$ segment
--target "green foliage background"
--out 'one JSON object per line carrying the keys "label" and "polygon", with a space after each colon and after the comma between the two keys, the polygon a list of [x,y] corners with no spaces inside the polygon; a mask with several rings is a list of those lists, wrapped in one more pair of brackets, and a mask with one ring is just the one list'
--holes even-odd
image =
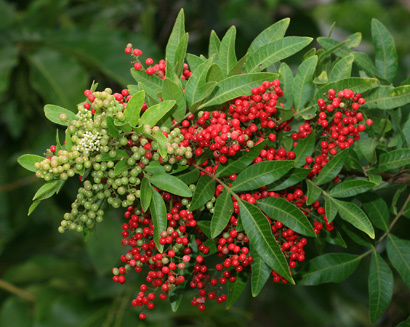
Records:
{"label": "green foliage background", "polygon": [[[129,303],[137,290],[137,283],[130,280],[123,286],[112,283],[110,271],[122,252],[120,229],[122,215],[113,212],[98,228],[98,233],[85,244],[78,235],[56,233],[59,222],[75,196],[76,186],[64,189],[57,199],[46,200],[31,216],[26,216],[31,199],[41,182],[19,166],[16,160],[23,153],[42,154],[54,137],[54,127],[43,115],[43,105],[50,103],[73,109],[83,98],[83,91],[95,80],[102,86],[120,90],[131,82],[129,57],[122,52],[128,41],[156,60],[161,59],[173,23],[180,8],[184,8],[190,38],[189,51],[196,54],[206,53],[209,34],[212,29],[222,36],[233,23],[237,28],[237,53],[239,58],[259,32],[281,18],[290,17],[291,23],[287,35],[310,36],[326,36],[332,23],[337,22],[332,36],[341,40],[355,32],[361,32],[364,40],[361,51],[371,52],[370,20],[375,17],[384,23],[395,39],[399,57],[399,82],[408,77],[410,69],[410,44],[407,37],[410,33],[410,8],[400,1],[332,1],[322,4],[318,1],[242,0],[150,1],[112,0],[96,1],[44,0],[9,2],[0,0],[0,150],[2,161],[0,172],[0,326],[143,326]],[[346,282],[312,287],[292,287],[270,283],[257,298],[252,298],[249,288],[229,312],[220,305],[209,306],[204,314],[191,306],[187,297],[176,314],[167,307],[157,309],[144,324],[151,326],[220,326],[230,324],[241,326],[287,326],[295,324],[306,326],[369,326],[367,284],[368,259]],[[393,301],[378,326],[394,326],[410,314],[409,292],[398,283],[395,287]],[[399,226],[396,235],[405,235],[407,226]],[[386,194],[385,199],[391,200],[392,195]]]}

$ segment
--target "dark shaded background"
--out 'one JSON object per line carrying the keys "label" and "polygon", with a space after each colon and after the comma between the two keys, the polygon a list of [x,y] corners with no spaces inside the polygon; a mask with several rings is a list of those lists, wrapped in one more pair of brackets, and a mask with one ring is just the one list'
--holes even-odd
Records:
{"label": "dark shaded background", "polygon": [[[161,59],[174,21],[181,7],[185,9],[186,29],[190,34],[189,53],[207,54],[208,38],[212,28],[221,37],[233,23],[237,28],[237,55],[242,56],[251,42],[262,30],[281,18],[290,17],[291,22],[287,35],[326,36],[332,23],[337,22],[332,36],[340,40],[357,31],[363,34],[362,50],[372,55],[370,21],[374,17],[382,21],[395,38],[400,62],[398,82],[408,77],[410,68],[410,1],[364,0],[360,1],[244,0],[205,0],[183,1],[151,0],[143,1],[117,0],[87,1],[62,0],[8,1],[0,0],[0,295],[0,326],[43,326],[47,327],[98,326],[249,326],[370,326],[368,315],[367,273],[368,262],[362,263],[357,272],[343,283],[311,287],[291,287],[270,283],[256,300],[252,298],[249,289],[229,312],[220,305],[209,305],[204,314],[191,306],[187,297],[176,314],[165,305],[151,313],[145,323],[140,323],[129,302],[137,291],[135,278],[120,286],[111,282],[111,268],[117,263],[123,250],[120,244],[120,213],[112,212],[98,228],[98,233],[86,243],[75,233],[58,234],[57,226],[74,198],[78,185],[74,182],[54,199],[44,201],[31,216],[26,216],[31,199],[41,182],[15,162],[24,153],[40,154],[55,141],[55,126],[44,118],[43,105],[51,103],[75,110],[75,104],[83,100],[83,92],[95,79],[102,88],[110,87],[117,91],[133,82],[129,73],[130,59],[122,50],[129,41],[156,60]],[[397,284],[391,305],[377,326],[393,326],[409,314],[409,293]]]}

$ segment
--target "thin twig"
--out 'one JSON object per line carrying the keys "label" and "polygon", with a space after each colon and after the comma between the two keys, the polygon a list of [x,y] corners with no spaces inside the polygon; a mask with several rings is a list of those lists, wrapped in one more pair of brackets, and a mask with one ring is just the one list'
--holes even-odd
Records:
{"label": "thin twig", "polygon": [[31,302],[35,302],[36,301],[36,297],[32,294],[8,282],[1,279],[0,280],[0,288],[4,289],[5,290],[22,298]]}

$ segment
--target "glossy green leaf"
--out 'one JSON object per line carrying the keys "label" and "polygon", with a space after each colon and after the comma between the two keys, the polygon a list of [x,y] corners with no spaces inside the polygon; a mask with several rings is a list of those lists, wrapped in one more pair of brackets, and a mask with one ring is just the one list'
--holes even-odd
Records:
{"label": "glossy green leaf", "polygon": [[28,214],[28,216],[31,215],[32,211],[33,213],[34,211],[37,207],[40,204],[41,200],[37,200],[33,202],[30,206],[28,212],[27,216]]}
{"label": "glossy green leaf", "polygon": [[178,178],[172,175],[163,173],[165,174],[156,174],[149,177],[150,182],[154,185],[160,189],[168,192],[174,194],[184,197],[192,197],[192,193],[188,186]]}
{"label": "glossy green leaf", "polygon": [[114,124],[114,120],[111,116],[107,116],[106,119],[107,124],[107,128],[110,134],[114,137],[118,138],[120,137],[120,133],[117,126]]}
{"label": "glossy green leaf", "polygon": [[401,239],[397,237],[390,233],[387,236],[387,251],[388,257],[391,263],[394,267],[399,273],[405,283],[410,287],[410,241]]}
{"label": "glossy green leaf", "polygon": [[163,100],[176,100],[176,108],[172,112],[172,116],[178,121],[182,121],[186,114],[186,103],[185,94],[180,86],[179,86],[170,79],[166,77],[163,81],[162,92],[162,96]]}
{"label": "glossy green leaf", "polygon": [[251,280],[251,286],[252,296],[255,297],[258,295],[263,288],[267,281],[268,281],[272,271],[261,258],[257,255],[258,256],[255,256],[251,266],[252,267]]}
{"label": "glossy green leaf", "polygon": [[318,199],[321,194],[323,190],[310,180],[309,179],[305,182],[307,182],[307,199],[306,203],[307,205],[311,205],[312,203]]}
{"label": "glossy green leaf", "polygon": [[325,209],[326,215],[328,222],[332,222],[336,216],[338,212],[338,209],[331,197],[325,196]]}
{"label": "glossy green leaf", "polygon": [[293,104],[293,100],[292,91],[294,78],[293,73],[291,69],[286,63],[282,62],[279,69],[279,79],[281,83],[281,88],[283,91],[283,96],[281,97],[281,101],[286,109],[290,109],[291,108]]}
{"label": "glossy green leaf", "polygon": [[306,178],[310,171],[310,169],[298,168],[292,168],[288,173],[278,180],[268,185],[267,188],[268,191],[274,191],[283,190],[291,186],[293,186],[297,184]]}
{"label": "glossy green leaf", "polygon": [[164,158],[168,155],[167,151],[167,147],[166,145],[168,142],[168,138],[164,135],[162,133],[158,132],[151,136],[157,143],[158,145],[158,151],[162,158]]}
{"label": "glossy green leaf", "polygon": [[326,230],[325,233],[325,239],[327,243],[343,247],[343,248],[347,248],[346,242],[345,241],[339,231],[334,231],[330,232]]}
{"label": "glossy green leaf", "polygon": [[354,60],[355,64],[369,76],[371,77],[375,77],[381,79],[383,79],[372,60],[367,53],[361,52],[352,52],[354,56]]}
{"label": "glossy green leaf", "polygon": [[403,167],[410,164],[410,149],[406,148],[408,149],[399,149],[384,153],[379,157],[379,162],[377,168],[377,172],[381,172],[397,168]]}
{"label": "glossy green leaf", "polygon": [[228,292],[229,290],[226,306],[227,309],[231,308],[232,306],[243,292],[245,290],[248,280],[249,274],[244,272],[240,272],[242,273],[237,273],[235,282],[228,282]]}
{"label": "glossy green leaf", "polygon": [[253,147],[250,151],[244,154],[240,158],[233,160],[228,164],[224,166],[220,164],[217,170],[216,175],[218,177],[222,177],[238,173],[242,171],[252,163],[255,158],[259,155],[261,151],[266,145],[266,140]]}
{"label": "glossy green leaf", "polygon": [[175,312],[177,311],[181,303],[183,297],[186,292],[185,289],[185,287],[188,281],[187,277],[185,280],[185,281],[178,285],[178,287],[174,287],[173,289],[169,291],[169,299],[172,311]]}
{"label": "glossy green leaf", "polygon": [[212,64],[207,74],[207,78],[206,76],[207,82],[215,82],[219,83],[221,81],[225,78],[224,74],[220,66],[219,65],[214,63],[215,64]]}
{"label": "glossy green leaf", "polygon": [[176,54],[178,46],[179,45],[182,38],[184,37],[185,33],[185,24],[184,11],[185,10],[181,9],[174,24],[174,25],[167,43],[165,54],[166,54],[166,59],[168,59],[175,67],[176,59]]}
{"label": "glossy green leaf", "polygon": [[229,77],[225,79],[218,83],[216,91],[212,94],[211,99],[199,107],[200,109],[214,105],[222,104],[239,96],[250,95],[252,87],[257,87],[261,85],[265,81],[272,81],[279,76],[278,74],[268,73],[251,73],[247,74],[243,74]]}
{"label": "glossy green leaf", "polygon": [[[196,112],[201,104],[210,96],[216,87],[218,83],[215,81],[213,82],[208,82],[205,84],[201,94],[197,102],[194,103],[189,109],[192,113]],[[211,68],[212,70],[212,67],[215,65],[212,65]]]}
{"label": "glossy green leaf", "polygon": [[120,160],[124,158],[128,158],[130,157],[128,153],[124,150],[120,149],[116,149],[115,152],[115,156],[113,157],[110,156],[110,153],[107,153],[102,156],[102,161],[115,161]]}
{"label": "glossy green leaf", "polygon": [[377,69],[385,80],[389,82],[392,82],[397,73],[398,67],[398,57],[393,37],[382,23],[378,19],[373,18],[371,24],[371,29],[373,42],[375,50],[375,60]]}
{"label": "glossy green leaf", "polygon": [[260,47],[250,54],[248,59],[244,67],[244,72],[246,73],[259,72],[266,68],[274,63],[289,57],[301,50],[311,43],[313,39],[308,37],[298,37],[290,36],[271,42],[265,44]]}
{"label": "glossy green leaf", "polygon": [[340,198],[350,197],[366,192],[375,186],[375,183],[363,180],[350,180],[348,181],[344,181],[338,184],[329,191],[328,192],[329,195],[333,197]]}
{"label": "glossy green leaf", "polygon": [[127,120],[131,126],[136,126],[138,123],[140,116],[140,112],[144,102],[145,97],[145,93],[144,91],[140,91],[135,94],[132,97],[128,102],[126,107],[124,111],[124,114],[126,118],[126,122]]}
{"label": "glossy green leaf", "polygon": [[215,192],[215,183],[216,185],[215,179],[214,179],[207,175],[202,175],[199,179],[192,197],[192,200],[189,208],[191,212],[200,208],[208,202],[214,196]]}
{"label": "glossy green leaf", "polygon": [[214,208],[214,212],[212,218],[210,227],[211,229],[211,238],[215,238],[222,232],[229,222],[230,218],[234,212],[232,197],[231,193],[224,189],[220,195],[217,198]]}
{"label": "glossy green leaf", "polygon": [[153,222],[154,228],[154,234],[153,236],[155,244],[159,252],[162,253],[164,246],[159,243],[160,237],[161,239],[160,233],[167,229],[167,212],[165,203],[163,199],[159,193],[151,186],[152,194],[152,198],[150,206],[150,211]]}
{"label": "glossy green leaf", "polygon": [[333,199],[334,202],[337,207],[340,217],[344,220],[348,222],[358,229],[362,231],[368,235],[369,235],[373,240],[375,236],[373,227],[369,219],[366,215],[355,203],[349,202]]}
{"label": "glossy green leaf", "polygon": [[291,229],[300,234],[313,237],[317,237],[315,233],[312,226],[305,215],[301,211],[299,208],[294,205],[283,198],[275,197],[269,197],[264,199],[257,201],[257,204],[260,209],[272,219],[280,221],[286,226]]}
{"label": "glossy green leaf", "polygon": [[186,58],[186,60],[189,66],[189,70],[193,73],[194,73],[198,66],[203,63],[206,59],[202,56],[197,56],[193,54],[189,53],[187,53]]}
{"label": "glossy green leaf", "polygon": [[56,181],[45,182],[47,183],[43,184],[33,197],[33,201],[36,200],[43,200],[49,198],[55,194],[58,193],[61,188],[65,182],[64,180],[54,180]]}
{"label": "glossy green leaf", "polygon": [[70,129],[66,129],[65,134],[65,139],[64,143],[65,149],[66,150],[70,152],[72,151],[72,143],[71,134],[69,130]]}
{"label": "glossy green leaf", "polygon": [[187,185],[189,185],[196,182],[199,178],[200,176],[200,172],[197,168],[190,170],[181,174],[179,174],[175,176]]}
{"label": "glossy green leaf", "polygon": [[361,246],[367,248],[371,249],[374,247],[374,243],[368,236],[368,235],[362,232],[351,225],[349,224],[343,224],[343,221],[340,225],[343,231],[352,241]]}
{"label": "glossy green leaf", "polygon": [[17,160],[18,163],[24,168],[32,172],[36,172],[38,170],[34,167],[34,163],[43,161],[46,158],[37,155],[27,154],[20,156]]}
{"label": "glossy green leaf", "polygon": [[313,79],[313,75],[315,71],[318,62],[318,58],[316,55],[309,58],[303,62],[299,67],[295,77],[293,81],[292,91],[293,97],[293,102],[295,111],[298,111],[305,106],[306,103],[310,100],[313,95],[314,90]]}
{"label": "glossy green leaf", "polygon": [[263,261],[273,270],[292,283],[294,282],[291,276],[288,264],[271,230],[271,225],[265,216],[256,206],[242,200],[238,201],[240,212],[240,220],[248,237],[249,237],[250,243],[254,251],[256,251]]}
{"label": "glossy green leaf", "polygon": [[140,193],[141,195],[140,200],[141,206],[145,213],[148,209],[151,203],[152,195],[152,188],[148,179],[149,178],[142,178],[141,185]]}
{"label": "glossy green leaf", "polygon": [[[49,105],[45,105],[44,110],[45,115],[48,119],[54,123],[65,126],[68,126],[69,122],[70,121],[75,120],[77,119],[75,114],[71,111],[56,105],[55,105],[47,104]],[[67,120],[65,121],[61,121],[60,116],[61,114],[65,114],[67,116]]]}
{"label": "glossy green leaf", "polygon": [[381,85],[373,89],[366,98],[366,102],[365,106],[369,109],[383,109],[387,110],[391,109],[395,109],[410,103],[410,85],[404,85],[397,87],[389,86],[385,85]]}
{"label": "glossy green leaf", "polygon": [[145,111],[140,120],[140,125],[141,127],[145,125],[154,126],[161,118],[165,116],[166,113],[172,109],[176,102],[175,100],[167,100],[153,106],[152,106]]}
{"label": "glossy green leaf", "polygon": [[369,271],[368,284],[369,295],[370,321],[374,323],[378,320],[385,311],[389,305],[391,301],[393,293],[394,281],[393,273],[388,265],[375,249],[372,254]]}
{"label": "glossy green leaf", "polygon": [[290,22],[290,18],[285,18],[275,23],[260,33],[252,42],[247,52],[250,54],[254,53],[258,49],[266,44],[279,40],[283,38],[285,34]]}
{"label": "glossy green leaf", "polygon": [[262,186],[267,185],[277,180],[287,173],[293,166],[294,161],[282,160],[284,161],[266,161],[255,164],[250,166],[240,173],[232,184],[231,189],[236,192],[251,190],[256,189]]}
{"label": "glossy green leaf", "polygon": [[141,84],[145,85],[144,89],[145,91],[149,90],[150,91],[154,94],[161,92],[162,84],[162,80],[158,77],[154,75],[147,75],[145,71],[139,70],[132,68],[131,70],[131,74],[133,78],[137,81],[139,86]]}
{"label": "glossy green leaf", "polygon": [[124,160],[121,160],[115,165],[114,170],[115,175],[118,175],[129,169],[129,167],[127,163],[127,160],[123,159]]}
{"label": "glossy green leaf", "polygon": [[216,57],[215,62],[220,66],[225,77],[226,77],[233,68],[237,62],[235,48],[236,30],[235,26],[231,26],[228,30],[220,43],[218,55]]}
{"label": "glossy green leaf", "polygon": [[185,62],[185,59],[187,50],[189,35],[188,33],[185,33],[179,42],[179,43],[176,49],[174,61],[175,71],[177,76],[181,76],[183,72],[183,66]]}
{"label": "glossy green leaf", "polygon": [[303,269],[301,273],[302,277],[298,284],[303,285],[317,285],[330,282],[338,283],[344,280],[354,272],[361,260],[361,256],[357,255],[342,253],[328,253],[314,258],[309,261],[307,268]]}
{"label": "glossy green leaf", "polygon": [[299,141],[293,151],[295,154],[295,166],[298,167],[302,166],[306,164],[306,157],[311,156],[314,150],[316,141],[316,135],[315,131],[312,131],[307,137]]}
{"label": "glossy green leaf", "polygon": [[248,54],[245,54],[241,59],[237,61],[235,65],[231,69],[228,74],[228,77],[236,75],[238,75],[242,74],[243,70],[243,68],[248,58]]}
{"label": "glossy green leaf", "polygon": [[358,140],[355,145],[360,152],[369,163],[376,163],[377,159],[376,152],[376,148],[379,143],[377,139],[372,137],[364,137],[359,140]]}
{"label": "glossy green leaf", "polygon": [[355,55],[351,54],[338,60],[332,69],[329,76],[329,82],[336,82],[336,81],[349,78],[351,75],[352,67],[354,60],[354,56]]}
{"label": "glossy green leaf", "polygon": [[211,58],[200,64],[189,79],[186,85],[185,90],[185,95],[187,100],[188,106],[190,106],[195,103],[199,101],[204,91],[207,80],[207,74],[212,64],[212,58]]}
{"label": "glossy green leaf", "polygon": [[210,35],[208,51],[208,58],[215,57],[218,53],[221,41],[214,30],[212,30]]}
{"label": "glossy green leaf", "polygon": [[343,167],[345,161],[348,155],[350,149],[346,149],[341,151],[337,154],[323,167],[321,171],[313,180],[314,183],[318,185],[322,185],[331,181],[337,176]]}

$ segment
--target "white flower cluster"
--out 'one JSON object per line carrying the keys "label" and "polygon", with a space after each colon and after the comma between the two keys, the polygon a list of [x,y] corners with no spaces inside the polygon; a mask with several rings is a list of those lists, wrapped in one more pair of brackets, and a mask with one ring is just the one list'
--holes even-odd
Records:
{"label": "white flower cluster", "polygon": [[78,150],[82,151],[83,153],[88,155],[91,152],[96,151],[100,151],[100,147],[101,147],[100,141],[102,138],[102,134],[99,132],[92,133],[88,131],[85,131],[84,135],[79,142],[79,145],[83,148]]}

